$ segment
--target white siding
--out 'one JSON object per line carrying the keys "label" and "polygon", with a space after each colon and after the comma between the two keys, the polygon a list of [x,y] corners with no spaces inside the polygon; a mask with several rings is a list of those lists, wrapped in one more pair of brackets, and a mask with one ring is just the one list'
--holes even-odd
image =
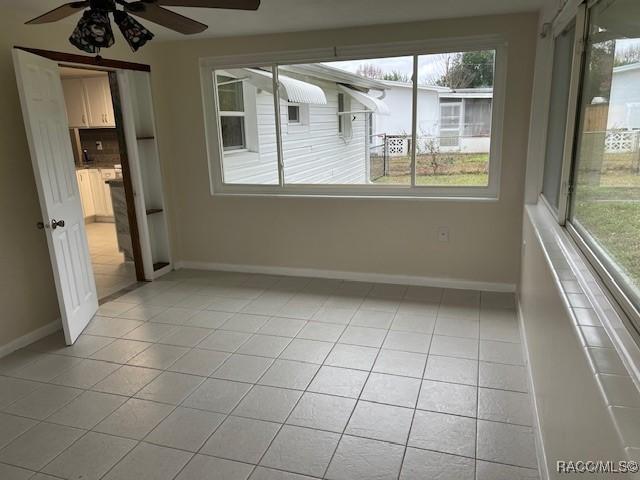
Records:
{"label": "white siding", "polygon": [[611,87],[608,123],[607,127],[609,130],[614,129],[640,129],[640,67],[624,71],[614,70]]}
{"label": "white siding", "polygon": [[[308,115],[301,115],[302,123],[288,125],[287,101],[280,101],[282,141],[286,181],[290,183],[327,183],[338,184],[366,182],[367,162],[365,115],[361,113],[355,114],[356,119],[351,121],[351,130],[349,135],[341,136],[338,132],[338,91],[336,85],[328,82],[317,82],[323,89],[327,98],[327,105],[304,105],[300,110],[308,109]],[[226,152],[224,162],[224,174],[226,183],[269,184],[278,184],[276,139],[275,132],[275,119],[272,94],[257,90],[250,85],[245,85],[245,89],[253,89],[257,113],[257,151]],[[350,111],[362,111],[365,107],[351,99]],[[245,121],[248,125],[252,120],[248,115]],[[246,144],[251,145],[249,138]],[[252,97],[245,94],[246,99]]]}
{"label": "white siding", "polygon": [[[375,123],[375,134],[400,135],[411,135],[412,129],[412,87],[394,86],[387,90],[383,101],[389,106],[390,116],[376,116]],[[438,130],[439,116],[439,103],[438,92],[419,89],[418,94],[418,107],[417,116],[418,120],[417,131],[417,136],[426,136],[436,134]]]}

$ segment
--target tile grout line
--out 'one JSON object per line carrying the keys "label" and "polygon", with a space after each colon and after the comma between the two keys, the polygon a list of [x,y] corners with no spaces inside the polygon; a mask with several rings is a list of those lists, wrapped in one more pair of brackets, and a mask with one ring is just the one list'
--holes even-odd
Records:
{"label": "tile grout line", "polygon": [[[400,468],[398,472],[397,479],[399,480],[403,469],[412,431],[416,413],[418,410],[417,406],[418,406],[424,383],[428,361],[429,359],[436,327],[437,326],[438,316],[436,312],[436,321],[434,322],[432,334],[430,335],[429,344],[427,351],[427,355],[420,380],[420,385],[414,406],[412,416],[408,433],[406,443],[400,464]],[[441,293],[440,300],[438,306],[438,312],[443,301],[442,297],[443,293]]]}

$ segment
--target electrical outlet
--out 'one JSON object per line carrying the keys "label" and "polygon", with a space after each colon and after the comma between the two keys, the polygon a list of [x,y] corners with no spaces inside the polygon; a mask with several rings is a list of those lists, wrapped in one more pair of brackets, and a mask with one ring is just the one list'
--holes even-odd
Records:
{"label": "electrical outlet", "polygon": [[438,241],[444,243],[449,242],[449,228],[447,227],[439,227],[438,230]]}
{"label": "electrical outlet", "polygon": [[96,141],[96,146],[97,150],[101,151],[103,150],[103,146],[102,141]]}

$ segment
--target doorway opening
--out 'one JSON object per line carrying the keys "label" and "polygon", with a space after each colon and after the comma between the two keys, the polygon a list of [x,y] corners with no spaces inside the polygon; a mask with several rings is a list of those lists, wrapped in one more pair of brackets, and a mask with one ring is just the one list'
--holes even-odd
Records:
{"label": "doorway opening", "polygon": [[118,96],[112,94],[117,83],[116,73],[101,70],[59,66],[65,101],[76,174],[92,266],[98,298],[103,299],[144,279],[140,263],[135,214],[135,207],[129,204],[126,184],[130,184],[129,171],[126,160],[126,143],[117,109]]}

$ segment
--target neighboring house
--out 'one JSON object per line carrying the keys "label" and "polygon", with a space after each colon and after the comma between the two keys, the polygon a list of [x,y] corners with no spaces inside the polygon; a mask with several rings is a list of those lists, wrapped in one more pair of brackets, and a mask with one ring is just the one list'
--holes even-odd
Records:
{"label": "neighboring house", "polygon": [[609,103],[607,130],[636,130],[640,129],[640,62],[617,67],[613,68],[613,71]]}
{"label": "neighboring house", "polygon": [[[341,184],[370,182],[371,157],[377,158],[407,155],[410,150],[412,115],[412,87],[409,83],[374,80],[321,64],[286,65],[279,68],[280,118],[283,157],[287,183],[330,183]],[[224,182],[229,183],[260,184],[278,184],[277,152],[272,73],[268,68],[234,68],[216,71],[219,114],[224,155]],[[463,89],[455,91],[445,87],[419,86],[417,102],[417,147],[419,152],[425,151],[427,142],[435,140],[441,151],[489,152],[490,137],[492,89]]]}
{"label": "neighboring house", "polygon": [[[364,183],[368,182],[370,127],[373,115],[389,115],[388,107],[379,98],[386,87],[382,83],[324,65],[312,64],[279,67],[280,111],[283,155],[288,183]],[[270,71],[254,68],[239,68],[216,72],[223,143],[225,157],[224,174],[226,183],[278,184],[278,176],[272,75]]]}
{"label": "neighboring house", "polygon": [[[453,90],[447,87],[429,86],[419,86],[417,102],[417,152],[426,151],[426,142],[435,141],[441,151],[457,151],[467,153],[489,153],[491,125],[492,88],[474,88]],[[385,92],[384,100],[393,114],[389,117],[375,118],[375,127],[376,143],[383,144],[382,138],[387,137],[388,153],[392,155],[406,155],[410,146],[411,127],[412,83],[385,81],[384,84],[389,88]]]}
{"label": "neighboring house", "polygon": [[608,96],[598,96],[591,98],[589,104],[585,106],[585,131],[599,138],[602,137],[604,142],[604,150],[608,153],[623,153],[636,152],[640,150],[640,62],[613,68]]}
{"label": "neighboring house", "polygon": [[493,92],[493,88],[470,88],[454,90],[440,94],[440,120],[439,124],[440,146],[442,150],[453,151],[458,151],[466,153],[487,153],[490,149]]}

